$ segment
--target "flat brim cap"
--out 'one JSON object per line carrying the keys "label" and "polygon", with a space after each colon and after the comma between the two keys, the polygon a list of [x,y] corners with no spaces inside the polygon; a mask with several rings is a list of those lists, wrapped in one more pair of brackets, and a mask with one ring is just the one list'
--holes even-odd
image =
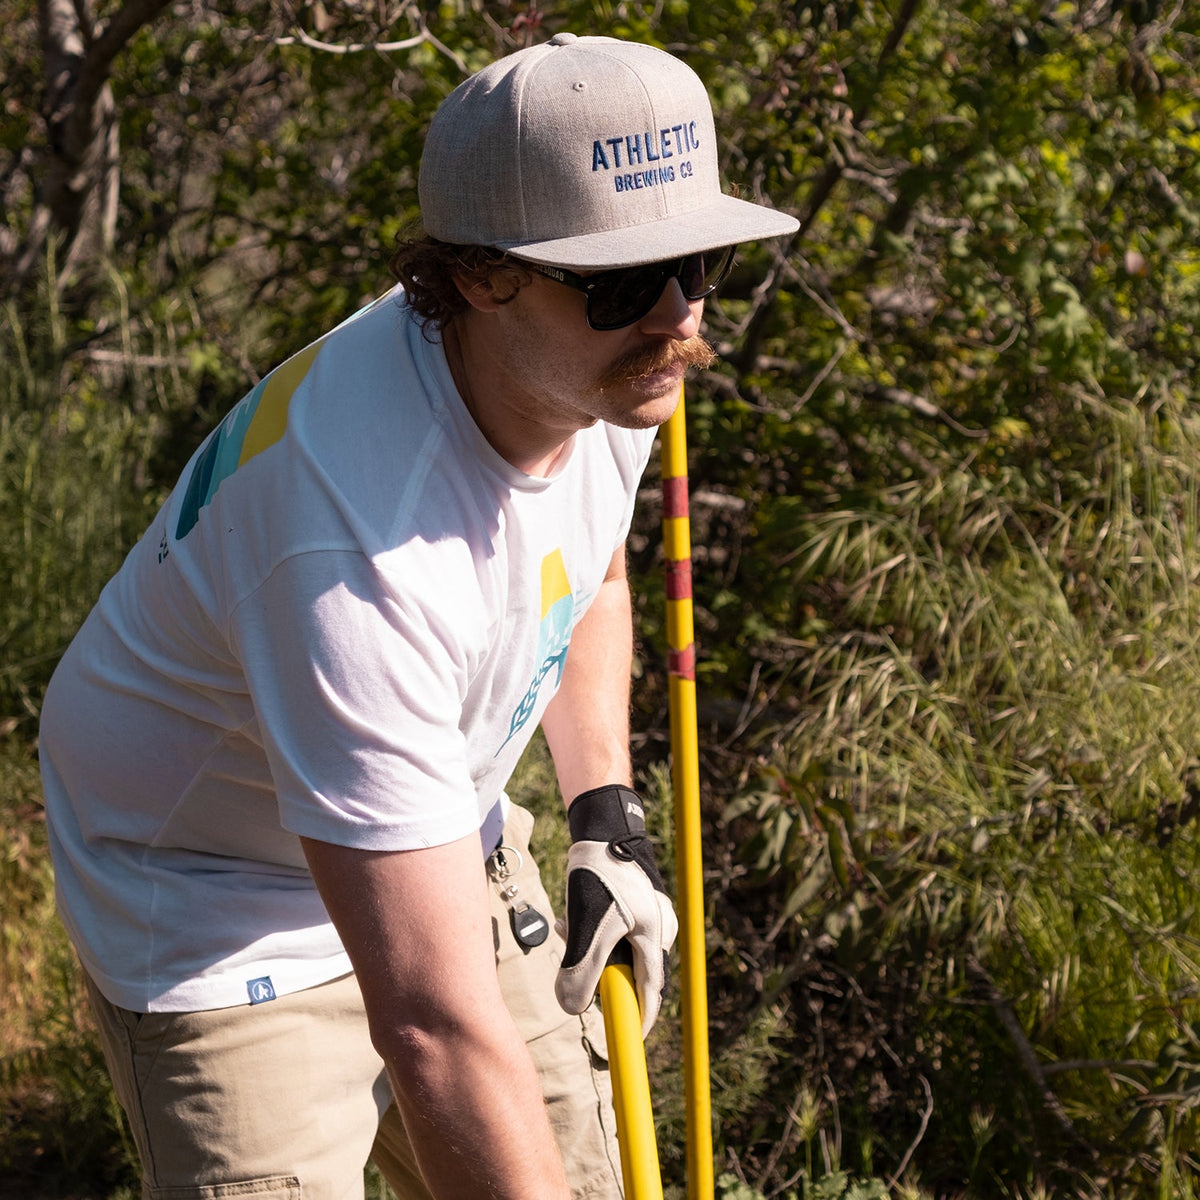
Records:
{"label": "flat brim cap", "polygon": [[721,193],[712,107],[703,84],[691,69],[668,53],[644,44],[565,34],[492,63],[453,91],[434,114],[418,175],[424,229],[431,236],[450,243],[494,246],[536,263],[571,268],[607,268],[634,265],[795,232],[799,222],[785,213]]}

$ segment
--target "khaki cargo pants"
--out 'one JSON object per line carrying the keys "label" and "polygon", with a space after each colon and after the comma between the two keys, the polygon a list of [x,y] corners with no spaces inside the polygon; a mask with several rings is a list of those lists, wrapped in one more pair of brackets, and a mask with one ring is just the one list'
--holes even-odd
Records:
{"label": "khaki cargo pants", "polygon": [[[198,1013],[133,1013],[109,1004],[88,980],[106,1059],[141,1159],[145,1200],[363,1200],[363,1167],[370,1156],[401,1200],[429,1200],[380,1060],[371,1044],[356,978],[349,976],[263,1004]],[[581,1018],[562,1013],[553,994],[553,982],[563,945],[555,932],[540,946],[526,952],[515,940],[498,882],[491,887],[499,976],[504,996],[533,1056],[575,1200],[615,1200],[621,1196],[620,1170],[602,1023],[594,1007]],[[519,852],[522,867],[512,878],[523,897],[553,922],[552,910],[527,847],[533,816],[514,806],[502,841]]]}

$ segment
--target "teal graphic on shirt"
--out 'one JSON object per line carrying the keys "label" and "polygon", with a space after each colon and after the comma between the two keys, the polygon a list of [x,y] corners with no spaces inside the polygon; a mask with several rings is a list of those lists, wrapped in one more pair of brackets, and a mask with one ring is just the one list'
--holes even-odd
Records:
{"label": "teal graphic on shirt", "polygon": [[528,722],[535,708],[542,683],[553,670],[557,669],[555,688],[561,681],[573,626],[574,598],[560,549],[555,549],[543,559],[541,567],[541,613],[537,659],[539,666],[523,698],[511,717],[509,732],[497,755]]}
{"label": "teal graphic on shirt", "polygon": [[224,419],[195,463],[183,500],[175,532],[176,540],[185,537],[197,523],[201,510],[210,503],[222,482],[253,457],[278,441],[286,429],[288,409],[293,395],[306,376],[322,344],[317,342],[292,357],[263,379]]}

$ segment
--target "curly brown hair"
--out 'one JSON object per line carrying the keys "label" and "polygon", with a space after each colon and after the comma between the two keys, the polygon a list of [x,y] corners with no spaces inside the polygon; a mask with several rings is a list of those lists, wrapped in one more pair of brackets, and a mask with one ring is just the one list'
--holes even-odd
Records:
{"label": "curly brown hair", "polygon": [[466,284],[485,281],[491,285],[493,296],[499,303],[508,303],[524,285],[532,282],[532,272],[523,264],[494,247],[452,244],[425,235],[411,236],[400,235],[388,264],[392,277],[403,286],[409,304],[427,330],[440,330],[470,306],[455,282],[456,277]]}

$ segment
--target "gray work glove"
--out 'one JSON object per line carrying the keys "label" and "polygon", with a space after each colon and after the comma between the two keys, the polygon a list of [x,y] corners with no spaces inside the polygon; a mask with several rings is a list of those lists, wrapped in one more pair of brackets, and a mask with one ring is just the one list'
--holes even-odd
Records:
{"label": "gray work glove", "polygon": [[632,951],[634,981],[641,1009],[643,1038],[657,1019],[666,979],[667,955],[678,932],[678,921],[663,884],[646,831],[643,805],[635,791],[621,785],[608,785],[580,794],[568,808],[568,820],[573,843],[567,856],[566,951],[554,986],[560,1005],[569,1013],[582,1013],[595,997],[601,973],[616,945],[624,938]]}

